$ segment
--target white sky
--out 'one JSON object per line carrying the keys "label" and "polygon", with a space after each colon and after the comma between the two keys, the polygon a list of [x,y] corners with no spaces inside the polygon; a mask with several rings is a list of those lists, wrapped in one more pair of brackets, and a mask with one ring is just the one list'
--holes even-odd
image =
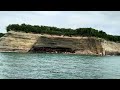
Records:
{"label": "white sky", "polygon": [[91,27],[100,30],[102,30],[109,34],[116,35],[120,35],[120,11],[0,11],[0,32],[5,33],[6,31],[6,27],[10,24],[20,24],[24,23],[34,25],[38,25],[53,26],[63,28],[74,28],[72,29],[83,27]]}

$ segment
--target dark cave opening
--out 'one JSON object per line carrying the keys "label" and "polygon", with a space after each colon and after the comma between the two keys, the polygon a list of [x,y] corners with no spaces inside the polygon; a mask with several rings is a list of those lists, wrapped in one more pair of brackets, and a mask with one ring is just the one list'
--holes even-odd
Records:
{"label": "dark cave opening", "polygon": [[74,52],[71,48],[57,47],[52,48],[54,47],[33,47],[31,51],[34,52],[38,52],[45,53],[49,52],[50,53],[74,53]]}

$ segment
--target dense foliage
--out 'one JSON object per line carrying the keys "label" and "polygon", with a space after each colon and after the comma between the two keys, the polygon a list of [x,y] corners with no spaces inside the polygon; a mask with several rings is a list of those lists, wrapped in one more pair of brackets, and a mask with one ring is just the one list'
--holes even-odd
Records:
{"label": "dense foliage", "polygon": [[2,33],[0,33],[0,37],[4,36],[4,34]]}
{"label": "dense foliage", "polygon": [[120,42],[120,36],[115,36],[106,34],[106,33],[101,30],[100,31],[92,28],[81,28],[73,29],[67,28],[69,29],[61,28],[54,27],[44,26],[40,26],[34,25],[34,26],[26,24],[20,24],[22,25],[16,24],[12,24],[7,26],[7,31],[11,31],[9,30],[16,31],[22,31],[27,33],[29,32],[43,34],[57,35],[72,36],[83,36],[96,37],[103,38],[107,40],[118,42]]}

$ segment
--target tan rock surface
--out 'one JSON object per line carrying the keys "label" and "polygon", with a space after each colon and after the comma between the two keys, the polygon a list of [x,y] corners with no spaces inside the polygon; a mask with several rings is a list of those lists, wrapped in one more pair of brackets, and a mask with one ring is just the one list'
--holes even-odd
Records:
{"label": "tan rock surface", "polygon": [[118,43],[112,42],[97,38],[93,37],[76,37],[60,36],[52,35],[42,34],[44,35],[38,34],[27,33],[19,32],[10,31],[2,37],[0,39],[0,52],[27,52],[31,51],[35,48],[46,47],[56,48],[60,47],[65,48],[70,48],[73,52],[74,50],[74,54],[79,54],[94,55],[98,55],[113,54],[120,53],[120,43]]}

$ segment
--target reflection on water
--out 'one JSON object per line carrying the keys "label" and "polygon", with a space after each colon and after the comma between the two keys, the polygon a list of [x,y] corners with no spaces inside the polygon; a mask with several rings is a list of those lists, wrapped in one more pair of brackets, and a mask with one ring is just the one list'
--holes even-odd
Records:
{"label": "reflection on water", "polygon": [[22,53],[0,53],[0,78],[3,79],[25,79],[29,78],[34,79],[107,79],[112,78],[114,79],[119,78],[120,80],[120,56],[102,56],[104,57],[98,56],[88,56],[76,55],[58,54],[52,54],[34,53],[26,53],[28,54]]}

